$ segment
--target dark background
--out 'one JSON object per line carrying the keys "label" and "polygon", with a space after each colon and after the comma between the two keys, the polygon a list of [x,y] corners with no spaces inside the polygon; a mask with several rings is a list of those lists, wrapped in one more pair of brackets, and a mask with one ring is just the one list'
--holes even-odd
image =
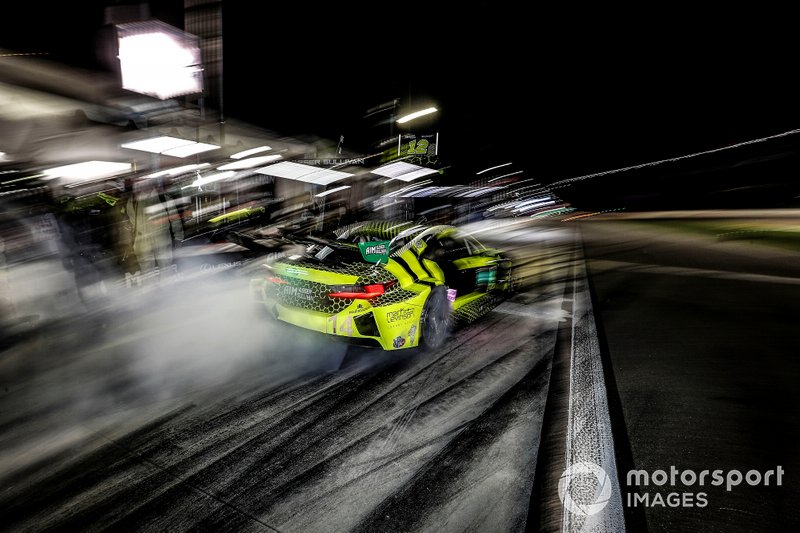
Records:
{"label": "dark background", "polygon": [[[440,154],[452,167],[446,179],[467,183],[483,168],[508,161],[544,183],[718,148],[792,130],[800,125],[797,102],[796,43],[793,16],[767,7],[703,12],[676,4],[652,6],[650,10],[564,7],[488,2],[459,6],[424,4],[326,3],[324,7],[296,2],[260,2],[224,1],[224,104],[226,115],[288,135],[314,134],[337,140],[343,134],[348,148],[363,149],[379,130],[363,118],[368,108],[399,97],[402,110],[433,103],[441,112],[420,127],[440,132]],[[625,207],[630,208],[788,206],[796,205],[796,142],[792,136],[775,143],[647,170],[619,173],[575,183],[561,191],[588,208]],[[108,1],[44,4],[29,2],[3,17],[0,45],[15,50],[44,52],[57,61],[95,68],[98,33]],[[182,28],[183,1],[150,2],[151,16]],[[745,187],[747,195],[719,192]]]}

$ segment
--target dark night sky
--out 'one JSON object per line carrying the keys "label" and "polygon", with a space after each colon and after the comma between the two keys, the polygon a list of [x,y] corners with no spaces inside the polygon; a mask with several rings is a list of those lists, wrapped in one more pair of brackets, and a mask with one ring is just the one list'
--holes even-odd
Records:
{"label": "dark night sky", "polygon": [[[453,9],[440,3],[387,5],[342,3],[321,8],[303,3],[267,4],[225,0],[225,106],[227,115],[290,135],[307,132],[333,138],[355,139],[365,130],[364,110],[398,96],[402,104],[434,101],[441,110],[433,127],[441,134],[441,153],[468,176],[477,169],[512,160],[545,182],[719,147],[800,127],[795,32],[789,14],[772,11],[721,11],[705,14],[671,4],[650,11],[585,11],[573,5],[553,9],[525,3],[483,2]],[[91,62],[94,36],[107,1],[60,2],[45,18],[34,16],[45,12],[32,3],[10,18],[3,17],[0,47],[50,49],[55,60]],[[151,2],[153,16],[182,26],[181,1]],[[79,31],[64,41],[66,20]],[[48,44],[51,38],[63,39],[57,49]]]}

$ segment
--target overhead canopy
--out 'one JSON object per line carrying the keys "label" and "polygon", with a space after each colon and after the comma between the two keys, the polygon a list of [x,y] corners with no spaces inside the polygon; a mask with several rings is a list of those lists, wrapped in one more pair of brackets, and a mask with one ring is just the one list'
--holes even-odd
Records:
{"label": "overhead canopy", "polygon": [[401,161],[389,163],[371,171],[374,174],[407,182],[409,182],[421,177],[439,172],[434,169],[419,166]]}
{"label": "overhead canopy", "polygon": [[354,175],[349,173],[338,171],[285,161],[258,169],[254,172],[272,176],[320,185],[326,185]]}

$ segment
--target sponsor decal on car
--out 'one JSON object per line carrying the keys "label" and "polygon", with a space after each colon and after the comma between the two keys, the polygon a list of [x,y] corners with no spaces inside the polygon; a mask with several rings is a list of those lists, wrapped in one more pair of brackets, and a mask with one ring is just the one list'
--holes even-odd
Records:
{"label": "sponsor decal on car", "polygon": [[448,289],[447,292],[447,299],[451,302],[455,302],[457,294],[457,290],[455,289]]}
{"label": "sponsor decal on car", "polygon": [[396,348],[400,348],[405,345],[406,339],[405,341],[405,337],[401,336],[399,336],[394,339],[393,340],[393,347]]}
{"label": "sponsor decal on car", "polygon": [[283,285],[280,290],[283,297],[293,297],[303,299],[309,301],[313,301],[313,290],[309,288],[304,287],[300,287],[289,285]]}
{"label": "sponsor decal on car", "polygon": [[413,344],[417,328],[416,324],[412,325],[409,331],[408,338],[409,344]]}
{"label": "sponsor decal on car", "polygon": [[306,276],[308,275],[308,271],[292,267],[289,267],[284,270],[288,274]]}
{"label": "sponsor decal on car", "polygon": [[365,308],[362,303],[358,303],[358,304],[355,309],[351,309],[347,312],[350,314],[355,314],[363,312]]}
{"label": "sponsor decal on car", "polygon": [[379,263],[386,264],[388,263],[389,249],[390,241],[375,241],[371,242],[365,242],[357,244],[364,260],[371,263]]}
{"label": "sponsor decal on car", "polygon": [[398,321],[406,320],[412,317],[414,313],[414,308],[402,308],[397,310],[388,312],[386,315],[386,319],[387,323],[390,323]]}

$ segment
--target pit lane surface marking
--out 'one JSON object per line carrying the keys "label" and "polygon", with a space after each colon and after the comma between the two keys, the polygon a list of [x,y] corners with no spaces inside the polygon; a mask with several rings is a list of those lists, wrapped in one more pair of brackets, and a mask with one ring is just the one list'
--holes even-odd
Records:
{"label": "pit lane surface marking", "polygon": [[[615,457],[610,417],[597,331],[587,284],[585,265],[582,257],[578,257],[574,264],[572,301],[573,305],[570,354],[567,429],[565,448],[565,474],[573,469],[579,470],[583,467],[595,465],[601,468],[599,476],[595,475],[596,484],[594,495],[589,494],[588,502],[594,502],[603,508],[598,512],[580,513],[565,503],[562,508],[562,532],[569,533],[580,531],[593,531],[615,533],[625,532],[624,513]],[[563,487],[569,495],[570,487]],[[608,488],[604,483],[610,483],[610,495]],[[566,476],[565,483],[569,483],[570,478]]]}

